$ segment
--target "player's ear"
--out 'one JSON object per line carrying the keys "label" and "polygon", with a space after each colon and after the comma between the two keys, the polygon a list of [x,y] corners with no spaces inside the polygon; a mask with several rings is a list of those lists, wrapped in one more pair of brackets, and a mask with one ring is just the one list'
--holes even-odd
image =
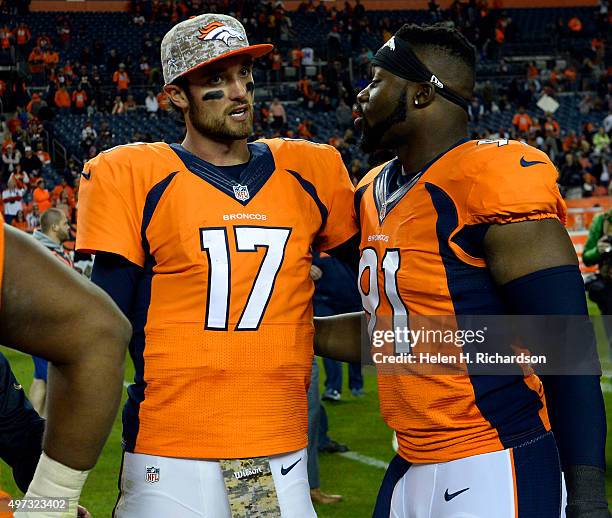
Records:
{"label": "player's ear", "polygon": [[185,109],[189,107],[189,102],[187,94],[183,88],[175,84],[167,84],[163,88],[169,99],[176,106],[180,109]]}
{"label": "player's ear", "polygon": [[431,83],[419,83],[412,97],[413,101],[413,105],[418,108],[427,106],[433,101],[435,93],[435,89]]}

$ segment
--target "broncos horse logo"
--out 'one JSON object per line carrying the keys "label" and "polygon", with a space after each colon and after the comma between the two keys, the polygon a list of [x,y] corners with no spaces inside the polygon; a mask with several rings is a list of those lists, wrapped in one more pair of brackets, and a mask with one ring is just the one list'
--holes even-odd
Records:
{"label": "broncos horse logo", "polygon": [[245,40],[244,36],[239,32],[221,22],[212,22],[198,29],[199,33],[198,39],[203,41],[206,40],[221,40],[229,47],[229,38],[236,38],[240,40]]}

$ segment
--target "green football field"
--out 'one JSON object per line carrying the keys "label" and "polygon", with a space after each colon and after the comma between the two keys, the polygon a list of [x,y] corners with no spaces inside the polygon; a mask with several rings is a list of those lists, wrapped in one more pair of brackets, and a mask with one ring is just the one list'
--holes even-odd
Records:
{"label": "green football field", "polygon": [[[384,466],[394,455],[391,446],[391,433],[380,417],[378,403],[375,373],[367,368],[364,372],[365,384],[365,396],[355,399],[345,387],[341,402],[325,403],[328,412],[331,437],[349,446],[351,451],[346,454],[320,454],[321,485],[322,491],[344,495],[344,499],[340,504],[317,507],[319,518],[369,518],[384,471]],[[109,517],[117,497],[117,480],[121,455],[121,423],[118,415],[109,438],[98,463],[89,477],[80,502],[90,510],[94,518]],[[32,379],[33,365],[30,356],[1,347],[0,352],[6,355],[18,379],[27,392]],[[612,460],[612,378],[604,375],[602,382],[608,415],[609,440],[607,446],[607,460],[609,466]],[[0,487],[13,495],[20,495],[12,479],[10,469],[2,463],[0,469]],[[603,371],[608,374],[612,372],[612,367],[602,349],[601,355]],[[608,501],[612,503],[612,470],[608,470],[607,480]],[[134,369],[129,360],[125,379],[130,382]],[[601,344],[602,330],[596,325]],[[321,384],[324,377],[321,363]]]}
{"label": "green football field", "polygon": [[[319,517],[358,518],[369,518],[384,471],[381,462],[386,463],[392,458],[391,433],[382,420],[379,413],[375,376],[373,372],[365,370],[365,397],[353,398],[347,388],[343,392],[343,399],[336,403],[326,403],[330,425],[330,434],[335,440],[347,444],[352,451],[348,454],[321,454],[320,459],[322,491],[344,495],[344,501],[335,505],[317,507]],[[81,501],[92,513],[94,518],[109,517],[117,497],[117,479],[121,455],[121,423],[119,415],[103,452],[85,487]],[[1,352],[7,356],[18,379],[27,391],[31,382],[33,369],[30,357],[6,348],[0,348]],[[9,468],[3,464],[0,469],[0,486],[13,495],[20,495],[13,482]],[[612,379],[605,378],[603,384],[608,414],[608,430],[612,430]],[[608,472],[608,499],[612,502],[612,476]],[[612,461],[612,440],[608,440],[607,449],[608,464]],[[133,371],[131,363],[126,371],[126,381],[130,378]]]}

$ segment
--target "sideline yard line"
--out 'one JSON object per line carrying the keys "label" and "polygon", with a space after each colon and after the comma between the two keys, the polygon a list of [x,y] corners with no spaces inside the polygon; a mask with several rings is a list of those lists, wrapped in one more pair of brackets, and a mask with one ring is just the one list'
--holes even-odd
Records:
{"label": "sideline yard line", "polygon": [[369,456],[363,455],[357,452],[351,451],[339,453],[340,456],[374,467],[381,469],[387,469],[388,465],[387,463]]}

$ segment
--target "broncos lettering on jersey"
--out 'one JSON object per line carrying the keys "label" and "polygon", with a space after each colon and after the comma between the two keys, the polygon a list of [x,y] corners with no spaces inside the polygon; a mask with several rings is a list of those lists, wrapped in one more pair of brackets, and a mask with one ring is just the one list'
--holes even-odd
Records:
{"label": "broncos lettering on jersey", "polygon": [[[556,184],[557,171],[545,153],[515,141],[473,141],[463,140],[424,167],[411,182],[402,181],[401,163],[395,159],[369,172],[357,187],[356,202],[361,229],[360,287],[364,306],[372,321],[400,315],[495,315],[505,313],[484,258],[482,240],[489,225],[552,218],[564,220],[566,210]],[[508,448],[524,442],[550,429],[541,381],[534,375],[474,376],[465,368],[456,375],[405,375],[379,370],[378,383],[382,414],[387,422],[397,433],[400,456],[413,463],[437,463]]]}
{"label": "broncos lettering on jersey", "polygon": [[124,448],[130,452],[189,458],[240,458],[287,453],[307,446],[307,392],[313,348],[311,249],[328,250],[342,244],[358,232],[354,218],[353,188],[339,154],[330,146],[276,139],[249,143],[251,160],[237,182],[178,145],[161,143],[122,146],[103,153],[87,163],[81,184],[77,250],[115,253],[142,267],[145,275],[137,288],[137,303],[130,317],[134,330],[130,351],[136,368],[135,382],[128,390],[129,397],[124,410]]}

